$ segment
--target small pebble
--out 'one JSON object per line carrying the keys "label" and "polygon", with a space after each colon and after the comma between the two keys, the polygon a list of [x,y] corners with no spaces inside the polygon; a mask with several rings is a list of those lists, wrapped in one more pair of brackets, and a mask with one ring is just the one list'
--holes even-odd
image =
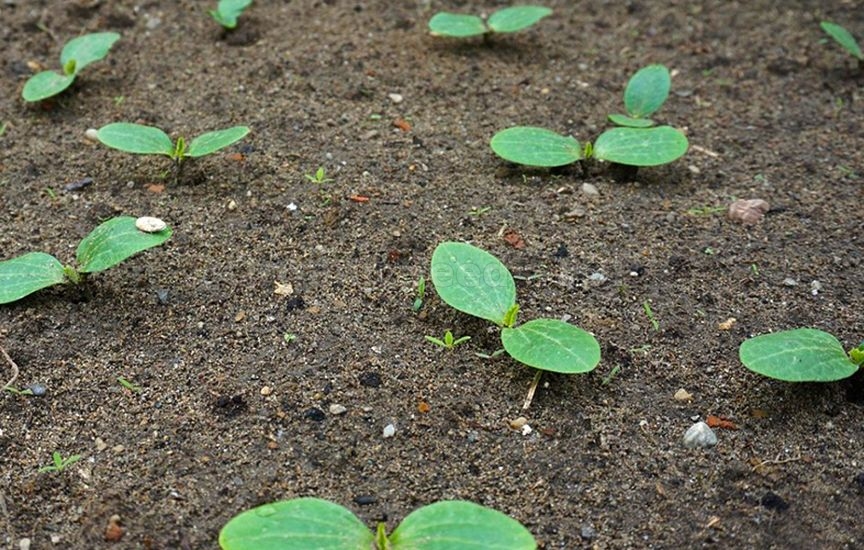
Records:
{"label": "small pebble", "polygon": [[156,294],[159,304],[164,305],[168,304],[169,294],[169,290],[165,289],[156,289]]}
{"label": "small pebble", "polygon": [[260,394],[263,396],[268,396],[272,394],[272,388],[268,386],[263,386],[260,390]]}
{"label": "small pebble", "polygon": [[593,272],[595,273],[590,274],[588,278],[590,281],[600,283],[604,282],[608,279],[607,278],[603,273],[597,272]]}
{"label": "small pebble", "polygon": [[510,428],[514,430],[520,430],[528,423],[527,418],[523,417],[519,417],[510,421],[509,424]]}
{"label": "small pebble", "polygon": [[387,95],[389,96],[388,97],[392,102],[397,104],[402,102],[404,98],[401,94],[395,93],[391,93]]}
{"label": "small pebble", "polygon": [[599,195],[599,191],[597,187],[592,184],[586,182],[582,184],[581,189],[584,194],[591,196],[595,196]]}
{"label": "small pebble", "polygon": [[730,330],[734,327],[737,322],[737,318],[731,317],[726,320],[718,324],[718,330],[726,331]]}
{"label": "small pebble", "polygon": [[794,278],[788,277],[783,280],[783,285],[793,287],[798,285],[798,282]]}
{"label": "small pebble", "polygon": [[745,225],[754,225],[761,221],[770,208],[769,203],[761,199],[739,199],[730,204],[728,211],[728,217],[734,221],[738,221]]}
{"label": "small pebble", "polygon": [[89,140],[94,142],[98,142],[98,130],[94,128],[90,128],[85,131],[85,138]]}
{"label": "small pebble", "polygon": [[35,384],[31,384],[24,389],[29,389],[35,397],[41,397],[45,395],[47,390],[43,385],[37,383]]}
{"label": "small pebble", "polygon": [[581,218],[586,215],[586,211],[581,208],[577,207],[569,211],[564,214],[564,218],[570,220]]}
{"label": "small pebble", "polygon": [[31,539],[27,538],[24,538],[20,539],[18,544],[19,550],[29,550],[31,546]]}
{"label": "small pebble", "polygon": [[140,217],[136,219],[135,224],[136,228],[141,231],[147,233],[156,233],[166,229],[167,225],[162,219],[146,216],[144,217]]}
{"label": "small pebble", "polygon": [[104,451],[108,446],[103,439],[102,439],[98,437],[95,440],[95,444],[97,451]]}
{"label": "small pebble", "polygon": [[814,280],[810,283],[811,293],[813,296],[817,296],[821,290],[822,288],[822,284],[818,280]]}
{"label": "small pebble", "polygon": [[356,504],[362,506],[374,504],[377,500],[376,497],[369,495],[358,495],[353,499]]}
{"label": "small pebble", "polygon": [[90,177],[86,177],[82,179],[74,182],[64,185],[63,189],[65,192],[69,192],[78,191],[90,185],[95,181]]}
{"label": "small pebble", "polygon": [[679,401],[688,402],[692,400],[693,396],[689,392],[682,388],[677,390],[674,396],[674,400]]}
{"label": "small pebble", "polygon": [[232,199],[232,200],[229,201],[226,207],[226,208],[230,211],[236,210],[237,206],[237,205],[236,201]]}
{"label": "small pebble", "polygon": [[347,413],[347,408],[340,404],[331,404],[329,407],[330,414],[335,415],[341,415]]}
{"label": "small pebble", "polygon": [[596,536],[596,532],[595,528],[591,525],[586,525],[581,528],[580,532],[580,536],[581,536],[583,540],[593,540]]}
{"label": "small pebble", "polygon": [[704,422],[700,421],[692,425],[686,432],[683,438],[683,445],[689,448],[708,448],[716,445],[718,440],[716,435],[710,427]]}
{"label": "small pebble", "polygon": [[788,509],[789,505],[787,501],[772,491],[767,491],[760,500],[760,504],[767,509],[778,511],[784,511]]}
{"label": "small pebble", "polygon": [[315,422],[319,422],[324,421],[326,417],[325,413],[316,407],[311,407],[304,413],[304,417]]}
{"label": "small pebble", "polygon": [[393,424],[389,424],[383,428],[383,435],[384,439],[394,437],[395,433],[396,430],[394,425]]}
{"label": "small pebble", "polygon": [[520,429],[522,435],[525,436],[529,435],[533,431],[532,427],[528,424],[524,424],[521,428],[521,431]]}

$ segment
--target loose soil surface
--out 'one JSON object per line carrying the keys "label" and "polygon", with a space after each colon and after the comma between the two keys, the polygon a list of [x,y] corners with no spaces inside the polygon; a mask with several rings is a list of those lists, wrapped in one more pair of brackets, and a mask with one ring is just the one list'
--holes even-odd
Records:
{"label": "loose soil surface", "polygon": [[[0,164],[0,258],[41,249],[71,263],[78,240],[112,215],[158,215],[176,230],[173,239],[75,287],[55,287],[0,308],[0,343],[22,370],[14,386],[44,385],[44,397],[0,395],[0,537],[9,549],[28,537],[32,548],[215,549],[219,528],[236,513],[267,501],[314,495],[348,506],[371,527],[384,520],[391,528],[418,506],[445,499],[467,499],[508,513],[529,528],[542,548],[856,548],[864,544],[864,400],[861,377],[833,384],[786,384],[755,375],[738,363],[737,348],[750,335],[809,325],[834,333],[849,349],[862,339],[862,127],[862,72],[838,46],[826,42],[817,22],[832,19],[864,38],[864,11],[852,1],[543,2],[556,12],[529,31],[484,42],[433,39],[425,26],[434,11],[491,12],[504,2],[343,0],[255,2],[234,33],[223,33],[204,11],[215,2],[62,2],[12,0],[1,5]],[[596,335],[604,350],[600,367],[585,376],[544,375],[531,408],[521,411],[533,371],[505,357],[481,359],[501,343],[495,330],[440,303],[431,287],[420,314],[411,312],[415,282],[428,272],[433,247],[445,240],[466,240],[494,253],[517,275],[521,319],[562,316]],[[487,144],[494,132],[516,124],[544,126],[589,141],[607,127],[631,73],[649,63],[665,63],[673,72],[673,93],[657,118],[686,130],[692,149],[672,165],[635,171],[597,165],[548,171],[518,168],[494,157]],[[254,129],[246,140],[218,154],[189,162],[175,182],[168,159],[129,156],[85,140],[85,130],[118,121],[136,121],[165,128],[176,138],[243,123]],[[25,105],[19,93],[34,64],[57,69],[61,44],[84,32],[109,30],[123,33],[107,59],[86,69],[71,90],[43,105]],[[737,429],[717,429],[719,444],[708,450],[689,450],[680,443],[686,428],[709,415],[724,417]],[[735,198],[763,198],[772,208],[760,224],[746,227],[707,207],[725,207]],[[439,350],[423,339],[449,330],[473,339],[453,352]],[[83,458],[63,473],[37,473],[55,450]],[[507,424],[523,414],[534,431],[525,436]],[[332,181],[316,185],[303,177],[321,166]],[[105,539],[113,515],[120,517],[119,542]],[[63,186],[90,177],[93,185],[66,193]],[[381,429],[393,423],[396,437],[384,439]],[[658,326],[655,330],[643,307],[647,300]],[[124,389],[117,377],[131,381],[141,392]],[[673,398],[682,387],[692,399]]]}

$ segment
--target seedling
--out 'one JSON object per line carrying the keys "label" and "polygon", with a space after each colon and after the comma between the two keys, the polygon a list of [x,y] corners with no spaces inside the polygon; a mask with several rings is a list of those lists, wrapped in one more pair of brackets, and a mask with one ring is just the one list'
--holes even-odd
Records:
{"label": "seedling", "polygon": [[324,167],[320,166],[314,174],[304,174],[304,177],[309,181],[318,184],[322,184],[327,183],[332,181],[332,179],[326,177],[326,172]]}
{"label": "seedling", "polygon": [[471,336],[463,336],[455,339],[451,331],[447,330],[442,339],[431,336],[425,336],[426,340],[440,347],[451,350],[457,346],[470,340]]}
{"label": "seedling", "polygon": [[861,48],[856,40],[849,31],[840,25],[826,21],[822,21],[820,25],[823,31],[826,33],[853,57],[857,58],[860,66],[864,59]]}
{"label": "seedling", "polygon": [[0,263],[0,304],[13,302],[39,290],[58,284],[82,283],[87,274],[102,271],[118,264],[137,253],[165,242],[172,235],[172,229],[159,220],[151,218],[115,217],[99,225],[79,243],[76,253],[78,267],[64,266],[52,255],[41,252],[32,252]]}
{"label": "seedling", "polygon": [[544,6],[514,6],[495,11],[485,22],[480,16],[442,12],[436,13],[427,24],[432,35],[459,38],[482,36],[486,37],[492,34],[513,33],[530,27],[553,12]]}
{"label": "seedling", "polygon": [[[592,335],[578,327],[556,319],[536,319],[515,327],[519,307],[517,303],[514,278],[504,265],[494,256],[483,250],[466,243],[445,242],[438,245],[433,253],[431,263],[431,276],[437,292],[443,301],[457,310],[492,322],[501,327],[501,339],[504,348],[511,357],[537,370],[529,395],[533,393],[543,371],[571,374],[588,372],[594,369],[600,361],[600,346]],[[526,408],[531,402],[526,399]]]}
{"label": "seedling", "polygon": [[313,548],[321,550],[356,550],[360,549],[383,550],[503,549],[512,550],[536,550],[536,542],[529,531],[517,521],[498,511],[466,501],[442,501],[417,509],[406,517],[389,536],[384,523],[379,523],[374,534],[348,509],[326,500],[307,497],[265,504],[241,513],[230,520],[220,531],[219,543],[222,550],[284,550],[288,548]]}
{"label": "seedling", "polygon": [[478,218],[482,216],[492,210],[492,207],[486,206],[488,207],[472,207],[468,214],[470,216]]}
{"label": "seedling", "polygon": [[748,369],[768,377],[789,382],[830,382],[846,378],[854,374],[864,362],[864,342],[847,353],[837,338],[826,332],[811,328],[801,328],[757,336],[744,341],[739,348],[739,358]]}
{"label": "seedling", "polygon": [[605,131],[592,143],[587,143],[583,146],[575,139],[544,128],[525,126],[512,127],[496,133],[490,143],[492,149],[500,158],[519,164],[538,167],[557,167],[592,158],[598,160],[639,167],[655,166],[670,163],[684,155],[689,145],[687,138],[682,132],[670,126],[653,126],[654,122],[647,117],[657,111],[665,101],[668,95],[670,82],[668,69],[661,65],[651,65],[639,70],[630,80],[624,94],[624,102],[628,115],[614,114],[608,117],[619,126]]}
{"label": "seedling", "polygon": [[52,464],[46,466],[40,467],[38,471],[41,473],[50,472],[56,472],[61,473],[68,467],[82,459],[80,455],[74,455],[64,458],[59,451],[52,452]]}
{"label": "seedling", "polygon": [[650,301],[646,299],[643,303],[643,309],[654,331],[659,331],[659,323],[656,318],[650,305]]}
{"label": "seedling", "polygon": [[111,32],[86,34],[71,40],[62,48],[60,59],[62,67],[62,74],[54,71],[43,71],[36,74],[27,81],[22,91],[22,96],[25,101],[32,102],[43,100],[56,95],[67,89],[73,82],[82,69],[95,62],[103,59],[116,41],[120,38],[119,34]]}
{"label": "seedling", "polygon": [[117,377],[117,382],[124,388],[134,393],[140,394],[142,391],[142,389],[128,380],[122,377]]}
{"label": "seedling", "polygon": [[216,10],[211,10],[208,12],[211,16],[215,20],[226,29],[232,29],[236,28],[238,18],[252,2],[252,0],[219,0],[218,5]]}
{"label": "seedling", "polygon": [[416,293],[414,301],[412,305],[412,311],[416,314],[422,307],[425,295],[426,285],[426,280],[424,276],[420,276],[417,282],[416,289]]}

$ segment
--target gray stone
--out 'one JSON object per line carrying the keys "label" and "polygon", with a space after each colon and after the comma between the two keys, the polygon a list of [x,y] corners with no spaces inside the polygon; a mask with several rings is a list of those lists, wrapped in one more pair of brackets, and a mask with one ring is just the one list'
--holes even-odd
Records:
{"label": "gray stone", "polygon": [[683,443],[685,447],[692,448],[708,448],[717,444],[718,438],[711,428],[704,422],[700,421],[692,425],[686,432],[683,438]]}

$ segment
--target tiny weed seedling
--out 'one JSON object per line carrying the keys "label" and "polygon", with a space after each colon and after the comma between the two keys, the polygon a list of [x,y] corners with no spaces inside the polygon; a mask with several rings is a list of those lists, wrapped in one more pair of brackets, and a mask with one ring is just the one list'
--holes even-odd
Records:
{"label": "tiny weed seedling", "polygon": [[32,252],[0,263],[0,304],[13,302],[41,289],[55,285],[82,282],[87,274],[102,271],[118,264],[137,253],[166,242],[172,233],[171,229],[160,220],[152,218],[115,217],[99,225],[79,243],[76,253],[78,267],[64,266],[52,255],[41,252]]}
{"label": "tiny weed seedling", "polygon": [[650,304],[649,300],[646,299],[643,303],[643,309],[654,331],[659,331],[659,323],[654,314]]}
{"label": "tiny weed seedling", "polygon": [[54,71],[44,71],[36,74],[27,81],[22,91],[22,96],[26,102],[35,102],[52,97],[67,89],[74,81],[81,70],[92,63],[103,59],[116,41],[120,38],[119,34],[111,32],[103,32],[84,35],[71,40],[62,48],[60,60],[62,67],[62,74]]}
{"label": "tiny weed seedling", "polygon": [[320,166],[314,174],[304,174],[304,177],[309,181],[313,183],[320,184],[324,184],[333,181],[332,179],[326,177],[326,172],[324,167]]}
{"label": "tiny weed seedling", "polygon": [[412,310],[414,313],[418,313],[422,307],[424,300],[425,296],[426,284],[426,280],[424,276],[420,276],[417,282],[415,298],[412,305]]}
{"label": "tiny weed seedling", "polygon": [[249,133],[250,129],[244,125],[205,133],[197,137],[187,144],[183,137],[179,137],[176,143],[161,129],[154,127],[132,123],[121,122],[108,124],[98,130],[97,137],[100,142],[111,148],[134,154],[157,155],[165,155],[172,159],[178,170],[185,158],[206,156],[229,146],[242,139]]}
{"label": "tiny weed seedling", "polygon": [[667,68],[661,65],[652,65],[639,70],[631,79],[625,91],[624,100],[627,115],[614,114],[609,117],[618,127],[607,130],[597,137],[594,143],[586,143],[584,147],[575,139],[544,128],[525,126],[512,127],[496,133],[489,143],[494,153],[505,160],[519,164],[537,167],[557,167],[592,158],[598,160],[639,167],[655,166],[670,163],[684,155],[689,146],[686,136],[680,131],[670,126],[654,126],[654,122],[647,117],[659,109],[668,97],[670,77]]}
{"label": "tiny weed seedling", "polygon": [[857,59],[860,67],[864,59],[864,55],[859,44],[849,31],[840,25],[826,21],[822,21],[820,25],[823,31],[826,33],[844,49],[850,54]]}
{"label": "tiny weed seedling", "polygon": [[219,0],[216,10],[211,10],[208,12],[212,18],[226,29],[236,29],[238,17],[252,4],[252,0]]}
{"label": "tiny weed seedling", "polygon": [[748,369],[768,377],[789,382],[830,382],[846,378],[854,374],[864,362],[864,342],[847,353],[837,338],[826,332],[811,328],[801,328],[756,336],[745,341],[739,346],[739,358]]}
{"label": "tiny weed seedling", "polygon": [[128,380],[122,377],[117,377],[117,382],[124,388],[134,393],[139,394],[143,391],[141,388]]}
{"label": "tiny weed seedling", "polygon": [[425,336],[426,340],[440,347],[451,350],[457,346],[470,340],[471,336],[464,336],[457,338],[455,338],[450,330],[447,330],[442,339],[431,336]]}
{"label": "tiny weed seedling", "polygon": [[525,5],[509,7],[496,11],[485,22],[480,16],[442,12],[436,13],[427,24],[432,35],[459,38],[482,36],[486,37],[492,34],[512,33],[531,27],[545,17],[551,14],[552,10],[546,7]]}
{"label": "tiny weed seedling", "polygon": [[538,319],[516,326],[516,320],[519,309],[516,299],[515,281],[508,269],[494,256],[483,250],[466,243],[445,242],[438,245],[433,253],[431,263],[431,277],[437,293],[445,303],[460,311],[492,322],[501,327],[501,339],[504,348],[512,358],[537,370],[529,395],[533,393],[543,370],[567,374],[590,372],[600,362],[600,345],[591,334],[575,326],[556,319]]}
{"label": "tiny weed seedling", "polygon": [[46,466],[40,467],[38,471],[41,473],[52,472],[62,473],[66,468],[77,462],[81,459],[81,455],[72,455],[64,458],[59,451],[52,452],[52,464]]}
{"label": "tiny weed seedling", "polygon": [[442,501],[417,509],[406,517],[389,536],[384,523],[379,523],[375,534],[348,509],[327,500],[306,497],[265,504],[241,513],[229,520],[219,533],[219,543],[222,550],[284,550],[290,548],[338,550],[403,550],[484,549],[536,550],[536,542],[530,532],[519,522],[496,510],[465,501]]}

